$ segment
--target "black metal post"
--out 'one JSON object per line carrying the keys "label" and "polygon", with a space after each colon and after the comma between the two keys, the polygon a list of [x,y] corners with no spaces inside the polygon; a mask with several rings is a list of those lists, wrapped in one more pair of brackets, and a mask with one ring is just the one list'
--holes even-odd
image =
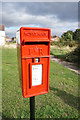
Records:
{"label": "black metal post", "polygon": [[31,97],[30,98],[30,120],[35,120],[35,96]]}

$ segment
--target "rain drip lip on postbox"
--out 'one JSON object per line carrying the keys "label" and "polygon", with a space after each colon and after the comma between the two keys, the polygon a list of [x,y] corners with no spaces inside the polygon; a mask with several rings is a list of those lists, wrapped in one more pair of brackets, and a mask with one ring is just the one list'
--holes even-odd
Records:
{"label": "rain drip lip on postbox", "polygon": [[51,30],[47,28],[33,28],[25,27],[21,27],[20,30],[18,30],[16,34],[17,46],[17,56],[18,60],[19,76],[20,82],[22,87],[23,95],[24,98],[35,96],[48,93],[49,89],[49,76],[50,60],[50,50],[51,34]]}

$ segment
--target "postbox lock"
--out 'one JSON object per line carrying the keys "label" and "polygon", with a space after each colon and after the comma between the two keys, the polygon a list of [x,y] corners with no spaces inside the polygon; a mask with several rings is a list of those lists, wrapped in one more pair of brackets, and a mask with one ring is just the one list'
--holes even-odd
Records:
{"label": "postbox lock", "polygon": [[38,63],[39,62],[39,58],[35,58],[35,62]]}

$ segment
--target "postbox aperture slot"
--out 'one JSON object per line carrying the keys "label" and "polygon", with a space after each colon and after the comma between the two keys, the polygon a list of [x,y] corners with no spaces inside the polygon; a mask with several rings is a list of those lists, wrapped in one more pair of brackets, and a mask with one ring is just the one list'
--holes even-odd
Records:
{"label": "postbox aperture slot", "polygon": [[48,45],[50,43],[48,42],[24,42],[25,45],[35,45],[38,44],[36,45],[40,44],[38,45],[43,44]]}

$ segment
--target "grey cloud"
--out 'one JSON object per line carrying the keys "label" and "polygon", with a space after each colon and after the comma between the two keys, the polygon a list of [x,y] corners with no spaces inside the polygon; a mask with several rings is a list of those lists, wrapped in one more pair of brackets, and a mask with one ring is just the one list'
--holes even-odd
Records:
{"label": "grey cloud", "polygon": [[79,2],[79,0],[1,0],[4,2]]}
{"label": "grey cloud", "polygon": [[64,2],[59,2],[57,3],[54,2],[50,3],[31,3],[33,4],[27,3],[28,8],[27,6],[26,12],[31,13],[29,14],[42,15],[56,15],[58,18],[59,19],[67,21],[67,20],[70,21],[71,20],[72,21],[76,21],[78,17],[78,3],[73,3],[75,2],[71,3],[67,2],[62,3]]}
{"label": "grey cloud", "polygon": [[[22,26],[26,26],[28,25],[33,26],[46,27],[51,28],[52,32],[53,33],[58,35],[62,34],[63,31],[69,30],[73,30],[77,28],[77,21],[78,7],[78,3],[48,3],[49,2],[44,3],[40,3],[34,2],[36,3],[32,3],[24,2],[26,3],[21,2],[23,3],[17,3],[19,2],[15,3],[15,2],[13,3],[9,2],[11,3],[5,2],[7,3],[2,3],[2,23],[7,27],[6,32],[9,36],[15,36],[15,34],[17,30],[18,27]],[[15,28],[17,29],[14,29]]]}
{"label": "grey cloud", "polygon": [[78,3],[74,2],[68,3],[70,2],[65,3],[67,2],[62,3],[64,2],[57,3],[53,2],[47,3],[48,2],[44,3],[43,2],[41,3],[34,2],[32,3],[25,2],[21,3],[3,3],[3,24],[6,24],[6,26],[14,26],[24,24],[35,23],[36,19],[37,18],[33,19],[33,17],[31,22],[26,19],[25,19],[22,21],[21,22],[23,14],[26,14],[24,15],[28,14],[34,16],[49,16],[53,18],[54,18],[54,16],[58,18],[56,19],[60,19],[58,20],[65,22],[63,21],[73,22],[77,21],[78,17]]}

